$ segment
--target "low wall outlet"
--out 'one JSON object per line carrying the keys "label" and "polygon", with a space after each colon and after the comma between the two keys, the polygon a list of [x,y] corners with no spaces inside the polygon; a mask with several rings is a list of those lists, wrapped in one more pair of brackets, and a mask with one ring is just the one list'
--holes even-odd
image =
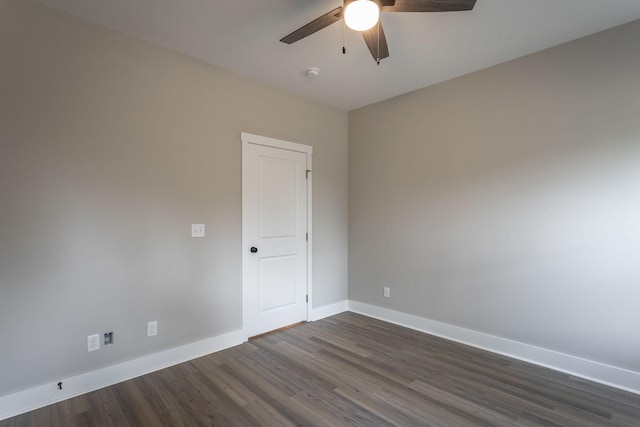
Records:
{"label": "low wall outlet", "polygon": [[158,324],[157,326],[157,321],[150,321],[152,322],[148,322],[147,333],[147,335],[148,337],[157,335],[157,330]]}
{"label": "low wall outlet", "polygon": [[194,237],[205,237],[205,225],[203,224],[192,224],[192,232],[191,236]]}
{"label": "low wall outlet", "polygon": [[383,293],[384,297],[389,298],[390,298],[390,288],[388,287],[383,287]]}
{"label": "low wall outlet", "polygon": [[89,352],[95,351],[100,349],[100,335],[98,334],[94,334],[96,335],[91,335],[87,337],[87,341],[88,351]]}

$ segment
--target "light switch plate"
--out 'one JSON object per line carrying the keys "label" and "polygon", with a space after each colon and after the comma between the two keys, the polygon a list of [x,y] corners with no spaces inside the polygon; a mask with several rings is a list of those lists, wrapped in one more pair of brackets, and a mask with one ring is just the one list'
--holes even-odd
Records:
{"label": "light switch plate", "polygon": [[192,224],[192,237],[205,237],[205,225],[203,224]]}

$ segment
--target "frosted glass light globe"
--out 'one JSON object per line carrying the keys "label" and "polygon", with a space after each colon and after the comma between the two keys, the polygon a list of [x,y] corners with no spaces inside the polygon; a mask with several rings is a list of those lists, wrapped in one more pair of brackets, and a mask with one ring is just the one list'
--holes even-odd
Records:
{"label": "frosted glass light globe", "polygon": [[370,0],[357,0],[348,4],[344,13],[344,18],[347,26],[356,31],[365,31],[373,27],[378,22],[379,16],[379,6],[374,2]]}

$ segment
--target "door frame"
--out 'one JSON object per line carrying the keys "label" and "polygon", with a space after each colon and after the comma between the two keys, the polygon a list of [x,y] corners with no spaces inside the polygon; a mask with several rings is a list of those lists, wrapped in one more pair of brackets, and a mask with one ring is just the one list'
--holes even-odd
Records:
{"label": "door frame", "polygon": [[306,317],[305,321],[310,321],[312,302],[312,201],[312,156],[313,148],[307,145],[241,132],[242,153],[242,249],[242,328],[245,334],[245,338],[248,339],[248,303],[247,298],[249,286],[246,269],[248,264],[250,239],[247,235],[245,224],[248,220],[249,213],[246,209],[247,204],[246,199],[248,196],[246,189],[248,184],[245,173],[248,169],[248,157],[246,148],[251,144],[298,152],[306,154],[307,162],[307,231],[308,235],[307,244],[307,258],[306,262],[307,270],[307,290]]}

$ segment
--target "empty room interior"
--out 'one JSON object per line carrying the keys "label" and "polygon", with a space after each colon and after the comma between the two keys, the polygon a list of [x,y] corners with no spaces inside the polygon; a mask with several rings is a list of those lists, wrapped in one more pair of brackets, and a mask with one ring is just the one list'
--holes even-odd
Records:
{"label": "empty room interior", "polygon": [[[182,0],[0,0],[0,426],[81,425],[194,425],[640,426],[640,3],[636,0],[271,0]],[[370,29],[352,29],[352,6],[375,6],[376,18]]]}

